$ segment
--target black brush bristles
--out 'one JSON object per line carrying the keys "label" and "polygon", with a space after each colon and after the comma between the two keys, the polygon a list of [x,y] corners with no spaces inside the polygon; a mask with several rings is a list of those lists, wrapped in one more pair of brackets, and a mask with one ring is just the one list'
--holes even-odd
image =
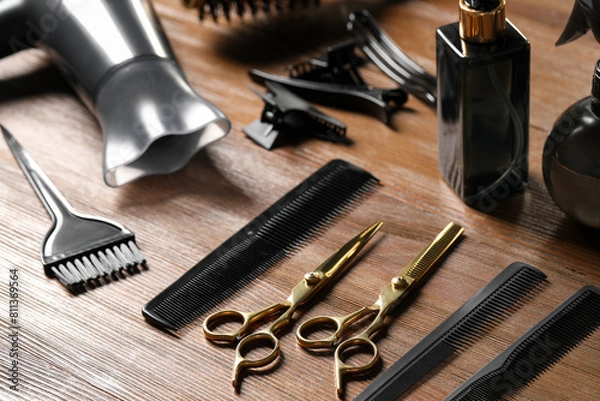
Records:
{"label": "black brush bristles", "polygon": [[541,282],[545,280],[546,275],[532,266],[518,262],[510,265],[428,335],[389,368],[360,394],[354,401],[394,401],[448,357],[453,354],[469,346],[472,341],[482,336],[520,305]]}
{"label": "black brush bristles", "polygon": [[494,359],[447,397],[443,401],[486,401],[499,400],[516,393],[520,388],[533,381],[596,330],[600,325],[600,290],[591,286],[582,288]]}
{"label": "black brush bristles", "polygon": [[249,13],[254,16],[261,12],[268,15],[271,11],[280,12],[287,10],[293,10],[297,4],[308,7],[311,2],[318,6],[320,0],[183,0],[184,4],[190,8],[197,8],[199,12],[199,16],[200,20],[204,20],[207,15],[211,15],[214,21],[218,21],[219,17],[223,17],[229,20],[234,12],[238,17],[242,17]]}
{"label": "black brush bristles", "polygon": [[334,160],[317,171],[230,238],[142,308],[148,322],[162,329],[177,330],[188,324],[223,300],[235,293],[243,286],[285,257],[298,250],[310,238],[323,229],[326,224],[349,208],[356,200],[375,186],[378,180],[368,172],[342,160]]}

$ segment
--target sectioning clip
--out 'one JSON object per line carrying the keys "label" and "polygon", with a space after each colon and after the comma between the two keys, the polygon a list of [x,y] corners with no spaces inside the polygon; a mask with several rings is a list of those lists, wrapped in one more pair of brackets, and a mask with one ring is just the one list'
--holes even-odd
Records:
{"label": "sectioning clip", "polygon": [[267,93],[263,94],[251,87],[254,92],[266,103],[260,119],[245,127],[242,131],[260,145],[269,150],[273,148],[283,132],[298,133],[305,135],[310,135],[314,137],[336,143],[349,144],[353,142],[346,136],[346,125],[334,118],[320,111],[288,90],[283,86],[277,83],[266,81]]}
{"label": "sectioning clip", "polygon": [[251,78],[257,83],[262,84],[273,82],[282,85],[307,101],[338,108],[366,113],[374,116],[387,125],[391,114],[402,106],[408,98],[407,92],[400,88],[387,90],[374,88],[368,85],[363,86],[332,84],[292,78],[270,74],[253,68],[249,73]]}
{"label": "sectioning clip", "polygon": [[403,88],[384,89],[376,88],[364,82],[357,68],[367,61],[355,53],[357,41],[350,41],[335,46],[329,47],[324,55],[294,65],[289,68],[290,77],[277,76],[253,69],[249,72],[251,77],[256,83],[275,82],[280,84],[306,100],[328,106],[366,113],[374,116],[384,123],[388,124],[392,113],[401,108],[408,98],[408,94]]}
{"label": "sectioning clip", "polygon": [[358,43],[355,39],[327,48],[326,53],[318,57],[290,66],[289,71],[290,78],[301,79],[317,82],[321,82],[344,85],[352,85],[361,87],[367,85],[362,78],[357,68],[361,66],[367,61],[356,53]]}
{"label": "sectioning clip", "polygon": [[380,27],[367,10],[350,13],[347,29],[353,34],[360,44],[362,50],[372,62],[376,65],[387,75],[410,93],[435,109],[437,101],[437,86],[436,77],[423,69],[402,51],[397,45]]}

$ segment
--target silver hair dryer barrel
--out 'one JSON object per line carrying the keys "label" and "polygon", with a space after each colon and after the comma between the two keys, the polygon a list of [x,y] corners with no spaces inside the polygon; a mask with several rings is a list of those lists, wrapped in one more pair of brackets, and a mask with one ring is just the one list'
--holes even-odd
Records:
{"label": "silver hair dryer barrel", "polygon": [[110,186],[119,186],[148,175],[171,173],[183,167],[201,148],[225,136],[230,131],[230,122],[218,108],[200,96],[191,88],[174,56],[172,49],[149,0],[0,0],[0,56],[6,56],[26,48],[37,47],[45,50],[98,120],[102,128],[104,139],[104,180]]}

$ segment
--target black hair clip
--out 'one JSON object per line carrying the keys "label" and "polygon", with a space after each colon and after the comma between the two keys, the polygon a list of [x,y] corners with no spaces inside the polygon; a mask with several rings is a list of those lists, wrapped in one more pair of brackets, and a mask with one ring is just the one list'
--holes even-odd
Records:
{"label": "black hair clip", "polygon": [[358,55],[355,50],[357,46],[356,40],[351,40],[334,46],[328,47],[326,53],[318,57],[290,66],[289,71],[290,78],[301,79],[317,82],[321,82],[344,85],[350,85],[362,87],[367,85],[362,78],[358,71],[358,67],[362,66],[367,61]]}
{"label": "black hair clip", "polygon": [[350,41],[337,46],[330,47],[324,55],[289,67],[290,77],[279,76],[253,69],[249,73],[251,78],[257,83],[274,82],[284,86],[289,90],[308,101],[328,106],[370,114],[387,124],[392,113],[401,108],[408,98],[407,92],[403,88],[384,89],[376,88],[365,83],[357,69],[366,60],[355,54],[356,41]]}
{"label": "black hair clip", "polygon": [[269,150],[276,146],[280,139],[280,133],[286,132],[312,136],[321,139],[337,143],[349,144],[353,142],[346,135],[346,125],[334,118],[322,112],[294,94],[278,83],[266,81],[267,93],[263,94],[251,87],[254,92],[266,103],[260,119],[243,128],[243,132],[260,145]]}
{"label": "black hair clip", "polygon": [[374,88],[367,85],[363,86],[345,85],[316,82],[303,79],[298,79],[275,75],[254,69],[252,69],[249,74],[254,81],[263,85],[268,82],[280,84],[297,95],[308,101],[328,106],[361,112],[375,116],[386,125],[389,121],[391,114],[402,106],[406,101],[408,97],[406,92],[399,88],[387,90]]}
{"label": "black hair clip", "polygon": [[389,77],[414,96],[435,109],[437,101],[437,86],[436,77],[423,69],[402,51],[397,45],[380,27],[367,10],[350,13],[347,28],[357,39],[363,52],[376,65]]}

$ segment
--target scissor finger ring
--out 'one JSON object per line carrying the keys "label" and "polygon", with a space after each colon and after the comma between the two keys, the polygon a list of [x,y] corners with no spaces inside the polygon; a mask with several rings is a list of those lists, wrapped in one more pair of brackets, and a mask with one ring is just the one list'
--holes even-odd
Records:
{"label": "scissor finger ring", "polygon": [[[375,344],[368,338],[357,336],[346,340],[339,345],[335,352],[335,371],[336,391],[340,397],[343,392],[343,380],[345,375],[352,374],[366,373],[370,371],[376,366],[380,359],[379,352]],[[367,363],[356,365],[349,363],[349,358],[360,354],[367,354],[371,356],[370,360]]]}
{"label": "scissor finger ring", "polygon": [[[320,316],[307,320],[298,327],[296,334],[297,339],[300,346],[306,348],[331,348],[338,339],[339,333],[342,327],[342,322],[337,318],[326,316]],[[314,338],[315,333],[331,333],[329,336],[321,338]]]}
{"label": "scissor finger ring", "polygon": [[[207,339],[214,342],[227,342],[232,343],[236,341],[238,337],[242,334],[246,327],[247,319],[247,314],[243,312],[232,310],[224,310],[215,313],[209,316],[204,320],[203,327],[204,332]],[[230,329],[231,325],[236,325],[236,328]]]}
{"label": "scissor finger ring", "polygon": [[[339,368],[343,370],[346,373],[358,373],[365,372],[373,368],[379,360],[379,352],[373,341],[367,338],[361,336],[357,336],[346,340],[337,347],[335,354],[335,358]],[[365,363],[355,365],[349,362],[349,358],[350,358],[361,354],[370,355],[371,359]]]}
{"label": "scissor finger ring", "polygon": [[[236,357],[234,363],[234,368],[232,384],[236,388],[239,381],[239,377],[242,370],[248,367],[261,367],[269,364],[276,360],[280,353],[279,339],[270,331],[260,331],[243,338],[238,344],[236,351]],[[249,353],[254,350],[262,349],[263,348],[269,348],[270,352],[265,356],[257,358],[253,358],[247,357]]]}

